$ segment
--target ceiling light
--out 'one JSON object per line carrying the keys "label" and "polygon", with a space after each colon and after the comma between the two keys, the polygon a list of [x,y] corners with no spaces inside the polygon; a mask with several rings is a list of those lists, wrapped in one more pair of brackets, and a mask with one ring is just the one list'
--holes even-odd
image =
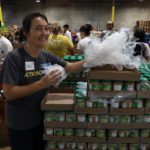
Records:
{"label": "ceiling light", "polygon": [[39,3],[40,1],[41,0],[36,0],[35,2]]}
{"label": "ceiling light", "polygon": [[138,1],[143,2],[145,0],[140,0]]}

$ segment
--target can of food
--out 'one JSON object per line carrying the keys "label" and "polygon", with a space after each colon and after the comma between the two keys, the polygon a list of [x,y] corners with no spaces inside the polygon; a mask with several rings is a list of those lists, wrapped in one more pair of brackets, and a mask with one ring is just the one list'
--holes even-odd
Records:
{"label": "can of food", "polygon": [[144,138],[150,137],[150,130],[146,129],[148,130],[141,130],[141,137],[146,137]]}
{"label": "can of food", "polygon": [[129,82],[125,82],[125,89],[128,91],[134,91],[135,89],[135,82],[131,82],[133,81]]}
{"label": "can of food", "polygon": [[131,116],[120,116],[120,123],[131,123]]}
{"label": "can of food", "polygon": [[90,80],[90,82],[92,85],[92,90],[97,91],[101,90],[101,87],[100,80],[99,80],[93,79],[95,80]]}
{"label": "can of food", "polygon": [[74,129],[65,128],[64,134],[66,135],[64,136],[74,136]]}
{"label": "can of food", "polygon": [[80,122],[86,122],[86,115],[84,114],[77,114],[77,121]]}
{"label": "can of food", "polygon": [[112,137],[118,137],[118,130],[108,130],[109,136]]}
{"label": "can of food", "polygon": [[54,142],[50,142],[50,140],[47,144],[47,148],[50,149],[55,149],[56,147],[56,143]]}
{"label": "can of food", "polygon": [[144,115],[143,120],[143,122],[148,123],[150,123],[150,114],[146,114],[148,115]]}
{"label": "can of food", "polygon": [[47,128],[46,130],[46,134],[49,135],[53,135],[53,128]]}
{"label": "can of food", "polygon": [[75,101],[75,105],[78,107],[85,108],[85,103],[86,103],[84,99],[76,99]]}
{"label": "can of food", "polygon": [[97,108],[107,108],[108,107],[108,103],[106,103],[107,99],[102,99],[101,101],[103,102],[97,102]]}
{"label": "can of food", "polygon": [[88,119],[90,123],[94,123],[98,122],[99,116],[97,115],[88,115]]}
{"label": "can of food", "polygon": [[70,142],[68,143],[67,144],[67,149],[75,150],[76,148],[76,143],[74,142]]}
{"label": "can of food", "polygon": [[86,148],[86,143],[78,143],[77,145],[77,149],[80,150],[85,150]]}
{"label": "can of food", "polygon": [[93,129],[86,129],[86,134],[85,132],[86,136],[87,137],[95,137],[95,130]]}
{"label": "can of food", "polygon": [[84,137],[85,135],[85,130],[83,129],[76,129],[76,133],[75,131],[76,135],[76,136],[80,137]]}
{"label": "can of food", "polygon": [[122,89],[123,82],[121,81],[114,81],[113,84],[113,90],[116,91],[121,91]]}
{"label": "can of food", "polygon": [[111,104],[111,108],[119,108],[120,103],[118,102],[112,102]]}
{"label": "can of food", "polygon": [[112,85],[111,81],[105,80],[104,80],[100,83],[102,83],[102,90],[105,91],[111,91],[112,89]]}
{"label": "can of food", "polygon": [[124,108],[131,108],[132,106],[132,100],[124,100],[123,102],[122,100],[121,107]]}
{"label": "can of food", "polygon": [[134,119],[132,119],[134,123],[142,123],[143,121],[143,116],[133,116],[132,118]]}
{"label": "can of food", "polygon": [[149,150],[150,148],[150,144],[141,144],[140,146],[140,150]]}
{"label": "can of food", "polygon": [[63,136],[64,134],[64,129],[60,128],[55,128],[54,131],[54,135]]}
{"label": "can of food", "polygon": [[139,144],[130,144],[129,146],[130,150],[139,150]]}
{"label": "can of food", "polygon": [[139,130],[131,130],[130,137],[138,137],[139,135]]}
{"label": "can of food", "polygon": [[107,150],[107,144],[98,143],[98,150]]}
{"label": "can of food", "polygon": [[102,123],[108,123],[109,121],[109,115],[99,115],[99,122]]}
{"label": "can of food", "polygon": [[146,99],[145,104],[145,108],[150,108],[150,99]]}
{"label": "can of food", "polygon": [[108,147],[109,150],[116,150],[117,148],[117,144],[109,144]]}
{"label": "can of food", "polygon": [[93,106],[93,101],[89,100],[87,100],[86,103],[86,107],[88,108],[92,108]]}
{"label": "can of food", "polygon": [[132,103],[132,108],[142,108],[143,106],[143,100],[139,99],[135,99],[137,100],[133,100]]}
{"label": "can of food", "polygon": [[129,137],[130,133],[130,131],[128,130],[119,130],[119,137]]}
{"label": "can of food", "polygon": [[56,120],[55,114],[46,114],[45,117],[45,121],[49,122],[53,121],[57,121]]}
{"label": "can of food", "polygon": [[56,121],[60,121],[61,122],[65,121],[65,114],[63,113],[59,113],[61,114],[56,114]]}
{"label": "can of food", "polygon": [[98,146],[98,144],[96,143],[88,143],[88,149],[91,150],[97,150]]}
{"label": "can of food", "polygon": [[121,143],[122,144],[118,144],[118,150],[128,150],[127,144]]}
{"label": "can of food", "polygon": [[106,134],[105,130],[97,129],[96,132],[96,137],[105,137],[106,135]]}
{"label": "can of food", "polygon": [[120,116],[110,116],[110,123],[119,123],[120,121]]}
{"label": "can of food", "polygon": [[61,149],[65,149],[65,143],[63,142],[58,142],[57,145],[58,148]]}
{"label": "can of food", "polygon": [[66,116],[66,121],[69,122],[75,122],[76,120],[75,114],[73,113],[67,113]]}

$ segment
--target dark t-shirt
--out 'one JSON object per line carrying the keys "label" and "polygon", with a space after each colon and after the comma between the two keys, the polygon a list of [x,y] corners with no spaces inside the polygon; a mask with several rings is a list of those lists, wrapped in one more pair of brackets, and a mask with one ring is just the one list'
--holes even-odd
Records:
{"label": "dark t-shirt", "polygon": [[[39,80],[43,75],[41,66],[46,65],[60,64],[63,68],[64,66],[65,68],[66,62],[48,52],[42,51],[41,51],[39,56],[36,58],[31,57],[23,48],[19,48],[19,49],[14,50],[8,54],[4,64],[3,71],[3,77],[2,82],[7,84],[14,85],[27,85],[35,82]],[[11,101],[7,102],[6,107],[6,114],[7,122],[9,127],[18,130],[22,130],[31,128],[41,123],[43,118],[43,115],[41,110],[40,109],[40,105],[41,101],[45,95],[48,91],[48,88],[45,88],[31,95]]]}

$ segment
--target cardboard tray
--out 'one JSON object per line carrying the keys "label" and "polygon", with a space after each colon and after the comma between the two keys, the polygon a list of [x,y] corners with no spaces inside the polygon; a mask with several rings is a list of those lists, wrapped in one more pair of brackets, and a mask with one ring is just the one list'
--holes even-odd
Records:
{"label": "cardboard tray", "polygon": [[150,91],[149,90],[147,91],[137,91],[137,97],[140,98],[150,98]]}
{"label": "cardboard tray", "polygon": [[58,87],[56,88],[50,88],[49,92],[52,93],[74,93],[75,87],[69,87],[71,88],[67,87]]}
{"label": "cardboard tray", "polygon": [[102,68],[92,68],[90,72],[88,74],[88,78],[90,79],[94,79],[109,80],[115,80],[130,81],[139,81],[140,79],[140,73],[136,70],[126,70],[128,69],[121,71],[120,71],[110,67],[111,68],[104,68],[100,67]]}
{"label": "cardboard tray", "polygon": [[132,125],[132,129],[150,129],[150,123],[133,123]]}
{"label": "cardboard tray", "polygon": [[74,109],[75,113],[89,114],[108,114],[108,108],[86,108],[76,107],[75,105]]}
{"label": "cardboard tray", "polygon": [[78,142],[90,142],[88,141],[93,142],[105,142],[106,141],[106,137],[101,138],[99,137],[79,137],[75,136],[75,141]]}
{"label": "cardboard tray", "polygon": [[44,134],[43,138],[45,139],[43,140],[50,141],[60,141],[69,142],[73,142],[74,140],[74,136],[67,136],[69,137],[65,136],[60,136],[50,135],[46,135]]}
{"label": "cardboard tray", "polygon": [[138,137],[136,138],[124,138],[118,137],[114,138],[110,137],[108,140],[109,143],[139,143],[139,138]]}
{"label": "cardboard tray", "polygon": [[111,108],[110,110],[110,114],[117,115],[143,115],[144,113],[144,108],[136,108],[138,109],[132,108]]}
{"label": "cardboard tray", "polygon": [[94,96],[102,98],[114,98],[116,95],[121,94],[127,96],[126,98],[136,98],[136,91],[97,91],[89,90],[88,93],[88,97],[90,97],[94,95]]}
{"label": "cardboard tray", "polygon": [[88,123],[88,128],[95,129],[130,129],[132,125],[130,124],[116,123]]}
{"label": "cardboard tray", "polygon": [[43,99],[41,103],[41,109],[44,110],[65,110],[63,111],[68,110],[73,111],[74,105],[74,94],[72,93],[48,93]]}
{"label": "cardboard tray", "polygon": [[145,108],[144,114],[150,114],[150,108]]}
{"label": "cardboard tray", "polygon": [[150,143],[150,137],[148,138],[140,138],[140,142],[143,143]]}
{"label": "cardboard tray", "polygon": [[53,127],[51,128],[55,127],[68,128],[87,128],[87,123],[83,122],[84,123],[80,122],[63,122],[57,121],[53,121],[51,122],[44,122],[44,127]]}

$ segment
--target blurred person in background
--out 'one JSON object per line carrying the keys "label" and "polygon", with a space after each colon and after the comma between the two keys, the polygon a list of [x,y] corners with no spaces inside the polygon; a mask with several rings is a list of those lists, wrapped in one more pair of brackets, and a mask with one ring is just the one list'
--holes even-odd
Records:
{"label": "blurred person in background", "polygon": [[61,34],[61,27],[59,23],[53,23],[52,26],[52,33],[49,37],[48,43],[46,47],[46,51],[47,50],[51,52],[57,56],[61,57],[62,58],[66,55],[73,55],[74,53],[74,46],[72,42],[71,42],[69,38]]}
{"label": "blurred person in background", "polygon": [[72,42],[72,36],[70,31],[69,30],[69,26],[70,25],[67,24],[63,25],[64,35],[67,36]]}

